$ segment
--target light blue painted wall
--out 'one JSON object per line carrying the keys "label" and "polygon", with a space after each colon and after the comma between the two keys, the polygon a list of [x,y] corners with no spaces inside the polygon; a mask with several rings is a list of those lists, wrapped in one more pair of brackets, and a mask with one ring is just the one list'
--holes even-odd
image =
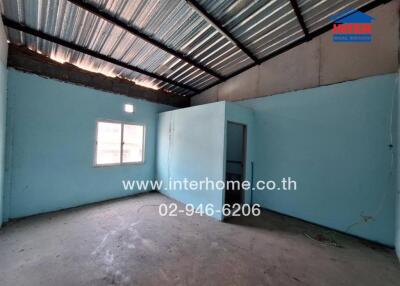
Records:
{"label": "light blue painted wall", "polygon": [[[156,133],[158,112],[173,109],[166,106],[57,81],[10,69],[8,75],[8,116],[7,153],[6,216],[14,218],[76,206],[133,194],[123,190],[121,180],[134,179],[154,179],[155,167]],[[96,124],[97,119],[102,119],[138,123],[146,125],[146,144],[145,163],[141,165],[130,165],[106,167],[93,167]],[[123,113],[124,103],[132,103],[137,107],[134,114]]]}
{"label": "light blue painted wall", "polygon": [[[176,110],[162,113],[159,117],[157,155],[157,179],[167,184],[170,180],[184,180],[184,179],[201,181],[206,179],[207,176],[212,181],[224,180],[224,164],[225,102],[219,102],[200,106]],[[223,192],[215,189],[211,190],[201,190],[193,191],[187,188],[169,189],[162,188],[160,192],[183,203],[189,203],[195,206],[213,204],[215,210],[219,210],[223,203]],[[221,221],[222,217],[221,213],[215,212],[213,217]]]}
{"label": "light blue painted wall", "polygon": [[0,18],[0,227],[3,220],[2,216],[3,210],[4,182],[5,156],[5,150],[6,128],[6,116],[7,94],[7,60],[8,46],[3,24]]}
{"label": "light blue painted wall", "polygon": [[[242,105],[255,109],[256,143],[255,148],[255,180],[278,179],[289,176],[297,180],[299,190],[290,192],[278,191],[254,191],[254,201],[260,203],[263,207],[375,241],[393,246],[395,233],[395,194],[393,186],[393,155],[390,147],[392,134],[391,122],[393,99],[396,93],[396,74],[389,74],[328,86],[282,94],[275,96],[243,101]],[[373,220],[363,222],[361,215],[372,216]]]}

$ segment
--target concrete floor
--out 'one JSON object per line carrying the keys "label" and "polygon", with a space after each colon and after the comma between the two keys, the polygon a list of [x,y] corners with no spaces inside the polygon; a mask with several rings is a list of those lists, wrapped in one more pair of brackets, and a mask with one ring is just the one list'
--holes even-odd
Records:
{"label": "concrete floor", "polygon": [[[392,250],[277,214],[264,211],[259,218],[235,218],[226,223],[221,223],[206,217],[195,216],[159,217],[157,204],[174,202],[160,194],[147,194],[129,198],[28,218],[10,223],[0,230],[0,286],[30,285],[215,285],[364,285],[400,285],[400,266]],[[327,238],[337,241],[335,245],[313,239]]]}

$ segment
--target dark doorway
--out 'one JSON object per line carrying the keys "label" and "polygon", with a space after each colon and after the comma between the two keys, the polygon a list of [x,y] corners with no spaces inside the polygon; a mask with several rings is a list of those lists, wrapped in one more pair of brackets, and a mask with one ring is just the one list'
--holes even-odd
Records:
{"label": "dark doorway", "polygon": [[[244,204],[244,193],[243,188],[239,187],[245,178],[246,139],[247,135],[246,125],[230,122],[228,122],[227,129],[227,139],[226,162],[226,180],[227,182],[225,194],[225,204],[229,204],[231,206],[236,203],[240,204]],[[233,183],[227,183],[230,182],[236,182],[233,187]]]}

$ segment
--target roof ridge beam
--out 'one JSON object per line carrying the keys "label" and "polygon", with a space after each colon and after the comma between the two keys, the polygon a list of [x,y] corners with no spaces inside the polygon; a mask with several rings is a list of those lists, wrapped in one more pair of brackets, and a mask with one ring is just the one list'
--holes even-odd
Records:
{"label": "roof ridge beam", "polygon": [[218,73],[207,67],[201,64],[190,57],[170,47],[158,40],[144,33],[138,29],[125,23],[121,20],[113,16],[107,12],[98,8],[94,5],[84,1],[80,0],[68,0],[68,1],[81,8],[117,26],[143,40],[183,61],[188,63],[193,66],[219,79],[223,79],[224,77]]}

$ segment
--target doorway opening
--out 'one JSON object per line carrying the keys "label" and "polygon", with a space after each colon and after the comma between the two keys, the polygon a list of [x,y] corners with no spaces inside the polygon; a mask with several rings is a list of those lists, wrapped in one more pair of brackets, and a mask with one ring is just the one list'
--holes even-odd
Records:
{"label": "doorway opening", "polygon": [[231,207],[235,204],[240,204],[241,206],[244,202],[244,191],[241,187],[242,183],[245,179],[246,159],[246,149],[247,129],[246,125],[232,122],[228,122],[227,127],[227,137],[226,160],[226,181],[225,200],[225,204],[230,205]]}

